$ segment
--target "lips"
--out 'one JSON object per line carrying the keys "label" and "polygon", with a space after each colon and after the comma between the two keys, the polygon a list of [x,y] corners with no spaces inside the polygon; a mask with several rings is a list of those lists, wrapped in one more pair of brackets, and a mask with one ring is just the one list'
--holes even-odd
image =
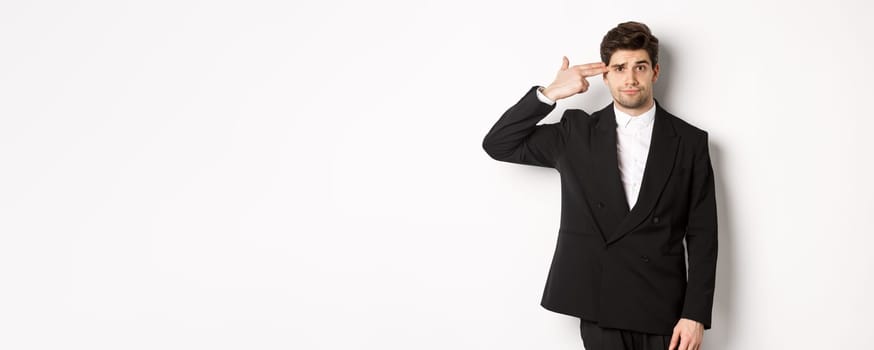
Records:
{"label": "lips", "polygon": [[634,94],[640,92],[640,90],[619,90],[623,93],[628,94]]}

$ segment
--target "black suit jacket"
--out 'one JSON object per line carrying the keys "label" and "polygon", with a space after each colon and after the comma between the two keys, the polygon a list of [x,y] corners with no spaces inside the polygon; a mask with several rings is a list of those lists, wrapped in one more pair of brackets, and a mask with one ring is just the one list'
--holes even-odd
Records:
{"label": "black suit jacket", "polygon": [[[540,305],[549,310],[597,322],[601,326],[658,334],[670,335],[677,321],[682,317],[702,322],[710,330],[717,258],[717,214],[713,172],[709,156],[708,133],[665,111],[657,100],[650,147],[638,200],[629,210],[618,168],[615,113],[612,104],[590,115],[579,109],[565,110],[559,123],[535,125],[556,107],[543,103],[537,98],[535,85],[514,105],[505,112],[483,139],[483,147],[490,157],[500,161],[554,168],[559,172],[561,181],[561,218],[556,247]],[[688,277],[686,268],[688,252]]]}

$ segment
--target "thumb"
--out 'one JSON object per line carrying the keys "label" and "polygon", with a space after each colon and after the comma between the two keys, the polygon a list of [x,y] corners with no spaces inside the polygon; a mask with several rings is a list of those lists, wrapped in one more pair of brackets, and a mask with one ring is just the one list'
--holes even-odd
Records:
{"label": "thumb", "polygon": [[569,61],[567,57],[565,56],[563,56],[563,61],[562,65],[561,70],[567,70],[569,67]]}

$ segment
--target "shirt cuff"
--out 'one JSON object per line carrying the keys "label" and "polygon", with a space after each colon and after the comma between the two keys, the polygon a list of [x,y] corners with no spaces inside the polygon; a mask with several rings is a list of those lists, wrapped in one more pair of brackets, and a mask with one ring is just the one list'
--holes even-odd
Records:
{"label": "shirt cuff", "polygon": [[541,91],[545,88],[541,86],[540,88],[539,86],[536,92],[538,99],[542,102],[546,104],[552,105],[556,102],[550,99],[541,92]]}

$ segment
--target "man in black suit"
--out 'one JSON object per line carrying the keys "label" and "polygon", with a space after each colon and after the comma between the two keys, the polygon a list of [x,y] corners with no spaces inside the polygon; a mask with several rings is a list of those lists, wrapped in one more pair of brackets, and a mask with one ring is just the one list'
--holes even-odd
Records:
{"label": "man in black suit", "polygon": [[[571,66],[565,56],[554,81],[546,87],[534,86],[514,105],[505,112],[483,139],[483,148],[494,160],[554,168],[560,173],[562,193],[561,221],[556,247],[540,305],[551,311],[579,317],[581,336],[586,349],[650,349],[695,350],[700,348],[705,328],[710,330],[717,259],[717,221],[714,176],[709,154],[708,133],[667,112],[653,96],[653,85],[659,76],[658,41],[645,24],[627,21],[608,31],[601,44],[601,62]],[[555,106],[555,101],[587,91],[589,84],[586,78],[600,74],[613,96],[613,103],[590,115],[579,109],[566,109],[558,123],[537,125]]]}

